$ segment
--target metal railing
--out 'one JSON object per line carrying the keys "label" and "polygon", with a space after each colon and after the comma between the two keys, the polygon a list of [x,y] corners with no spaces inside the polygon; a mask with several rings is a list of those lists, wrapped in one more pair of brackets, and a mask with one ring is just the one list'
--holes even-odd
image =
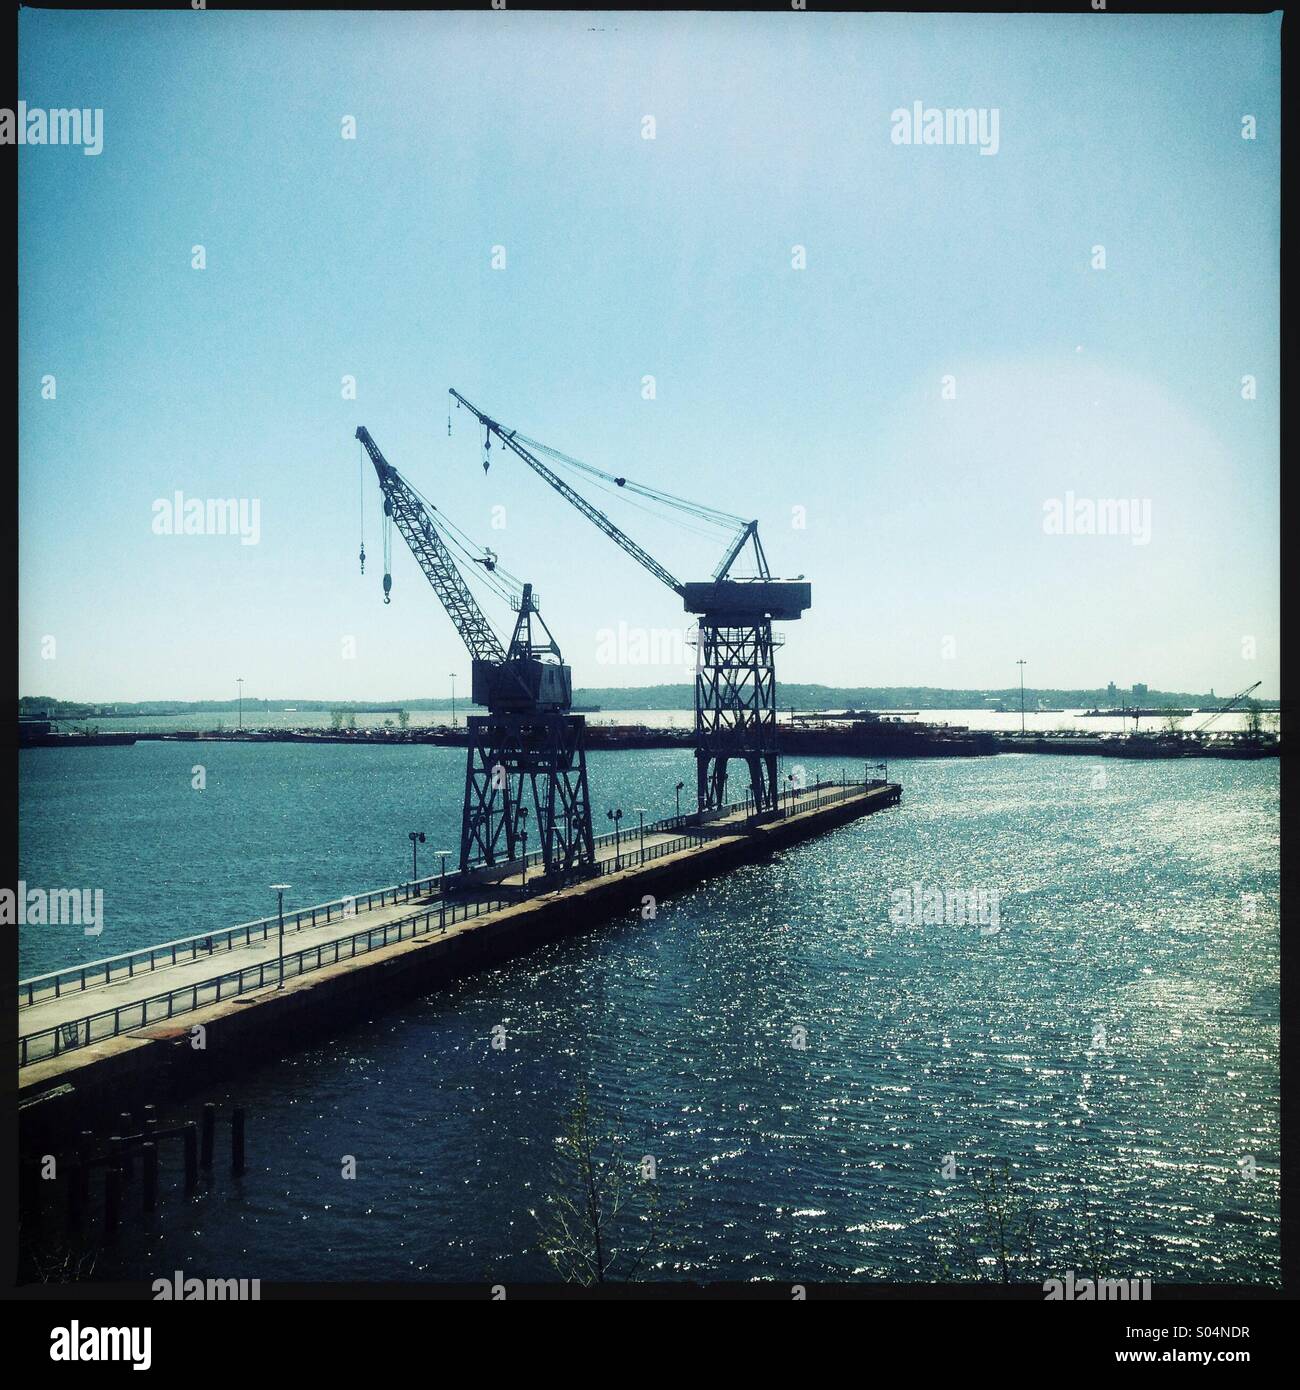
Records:
{"label": "metal railing", "polygon": [[701,843],[701,837],[694,835],[685,835],[654,845],[646,846],[643,851],[636,843],[637,833],[623,834],[623,840],[632,839],[634,847],[621,851],[616,857],[598,861],[597,876],[604,876],[643,864]]}
{"label": "metal railing", "polygon": [[[29,1033],[19,1038],[19,1067],[41,1060],[198,1009],[263,987],[280,979],[281,959],[278,955],[261,962]],[[283,956],[284,979],[289,979],[394,943],[435,931],[444,932],[448,926],[512,904],[498,899],[472,903],[440,905]]]}
{"label": "metal railing", "polygon": [[[29,1033],[19,1037],[19,1067],[143,1027],[264,987],[280,979],[280,956],[276,957]],[[458,904],[441,902],[436,906],[283,956],[285,980],[409,938],[445,930],[448,926],[526,900],[526,896]],[[637,847],[597,865],[597,877],[653,861],[699,842],[699,837],[688,834],[641,849]]]}
{"label": "metal railing", "polygon": [[[226,928],[217,929],[32,977],[19,982],[19,1009],[71,991],[81,991],[125,977],[195,960],[202,955],[214,955],[217,951],[250,944],[256,938],[266,940],[272,931],[278,931],[278,914]],[[410,882],[344,897],[284,915],[285,933],[313,927],[380,905],[394,905],[431,894],[441,883],[440,873]]]}

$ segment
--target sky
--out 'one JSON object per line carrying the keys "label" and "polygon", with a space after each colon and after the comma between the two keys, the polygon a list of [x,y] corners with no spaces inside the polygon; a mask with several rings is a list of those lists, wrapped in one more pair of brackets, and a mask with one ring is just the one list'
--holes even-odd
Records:
{"label": "sky", "polygon": [[[379,493],[353,435],[363,423],[393,465],[515,576],[531,581],[578,686],[638,686],[687,680],[689,619],[678,599],[519,463],[490,454],[463,409],[446,429],[449,386],[505,424],[597,467],[758,522],[773,574],[812,582],[812,610],[783,628],[777,678],[834,685],[980,687],[1043,687],[1127,686],[1278,695],[1279,16],[640,15],[21,12],[19,96],[29,107],[102,109],[102,153],[49,144],[20,146],[20,694],[98,701],[235,697],[354,699],[445,697],[469,656],[398,534],[392,538],[393,603],[383,605]],[[727,545],[725,533],[670,525],[616,496],[610,513],[680,579],[707,579]],[[997,143],[903,143],[900,118],[916,104],[997,114]],[[176,495],[242,502],[246,535],[164,533]],[[483,610],[507,636],[512,614],[491,598]],[[1083,534],[1090,505],[1107,534]]]}

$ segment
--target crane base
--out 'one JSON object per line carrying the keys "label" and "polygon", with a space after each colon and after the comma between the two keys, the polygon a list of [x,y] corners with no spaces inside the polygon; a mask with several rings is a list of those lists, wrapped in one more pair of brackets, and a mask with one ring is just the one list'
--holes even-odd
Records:
{"label": "crane base", "polygon": [[728,761],[742,758],[750,772],[750,792],[758,813],[777,809],[779,794],[777,767],[776,694],[772,624],[768,618],[742,623],[729,614],[725,617],[705,614],[698,624],[695,694],[695,732],[698,806],[702,812],[725,805]]}
{"label": "crane base", "polygon": [[586,724],[582,716],[546,712],[525,714],[501,713],[470,717],[460,857],[461,872],[522,859],[530,846],[541,853],[538,875],[559,885],[584,876],[596,864],[585,758]]}

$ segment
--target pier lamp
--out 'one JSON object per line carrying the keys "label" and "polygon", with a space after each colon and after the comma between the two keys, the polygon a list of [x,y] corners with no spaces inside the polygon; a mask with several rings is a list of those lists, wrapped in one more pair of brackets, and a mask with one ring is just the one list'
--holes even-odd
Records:
{"label": "pier lamp", "polygon": [[681,815],[680,806],[680,794],[685,785],[683,781],[679,781],[676,785],[675,789],[676,797],[676,814],[679,819]]}
{"label": "pier lamp", "polygon": [[793,800],[794,780],[794,773],[788,773],[785,779],[787,786],[787,812],[791,809]]}
{"label": "pier lamp", "polygon": [[441,862],[440,877],[440,930],[445,933],[446,927],[446,863],[451,851],[437,850],[434,854],[439,857]]}
{"label": "pier lamp", "polygon": [[607,810],[607,818],[614,823],[616,839],[616,871],[621,868],[620,847],[620,831],[619,824],[624,813],[620,807],[615,810]]}
{"label": "pier lamp", "polygon": [[454,729],[456,726],[456,708],[455,689],[456,673],[449,673],[451,682],[451,701],[452,705],[451,716],[452,714],[451,723]]}
{"label": "pier lamp", "polygon": [[284,982],[284,929],[283,896],[284,892],[291,888],[291,884],[276,884],[269,887],[278,894],[279,946],[279,976],[277,989],[282,989]]}
{"label": "pier lamp", "polygon": [[644,827],[644,815],[647,808],[641,807],[635,807],[639,817],[639,839],[640,861],[644,864],[645,856]]}
{"label": "pier lamp", "polygon": [[407,834],[411,842],[413,859],[412,883],[413,887],[418,878],[417,845],[427,842],[425,832],[414,831]]}

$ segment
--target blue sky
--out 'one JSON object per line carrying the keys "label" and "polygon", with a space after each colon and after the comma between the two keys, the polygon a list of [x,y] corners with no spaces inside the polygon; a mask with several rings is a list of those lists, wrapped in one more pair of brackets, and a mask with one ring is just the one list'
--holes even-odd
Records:
{"label": "blue sky", "polygon": [[[586,461],[759,521],[773,571],[813,581],[813,611],[786,629],[778,676],[834,684],[1008,686],[1023,655],[1027,684],[1278,690],[1278,17],[380,14],[76,13],[22,10],[19,96],[31,107],[102,107],[104,152],[25,146],[20,155],[20,693],[85,699],[230,698],[241,675],[248,695],[367,699],[443,695],[469,659],[397,536],[392,606],[381,604],[377,488],[365,479],[367,575],[358,576],[361,494],[355,426],[364,422],[392,463],[542,595],[543,610],[581,685],[639,685],[684,679],[678,664],[600,660],[611,631],[683,628],[681,603],[516,463],[485,473],[464,411],[447,437],[446,388],[453,385],[497,418]],[[999,151],[892,143],[891,112],[913,104],[999,110]],[[259,539],[154,534],[155,500],[185,497],[257,500]],[[1149,503],[1150,543],[1131,535],[1047,535],[1044,504],[1067,496]],[[706,578],[724,546],[624,510],[617,517],[682,578]]]}

